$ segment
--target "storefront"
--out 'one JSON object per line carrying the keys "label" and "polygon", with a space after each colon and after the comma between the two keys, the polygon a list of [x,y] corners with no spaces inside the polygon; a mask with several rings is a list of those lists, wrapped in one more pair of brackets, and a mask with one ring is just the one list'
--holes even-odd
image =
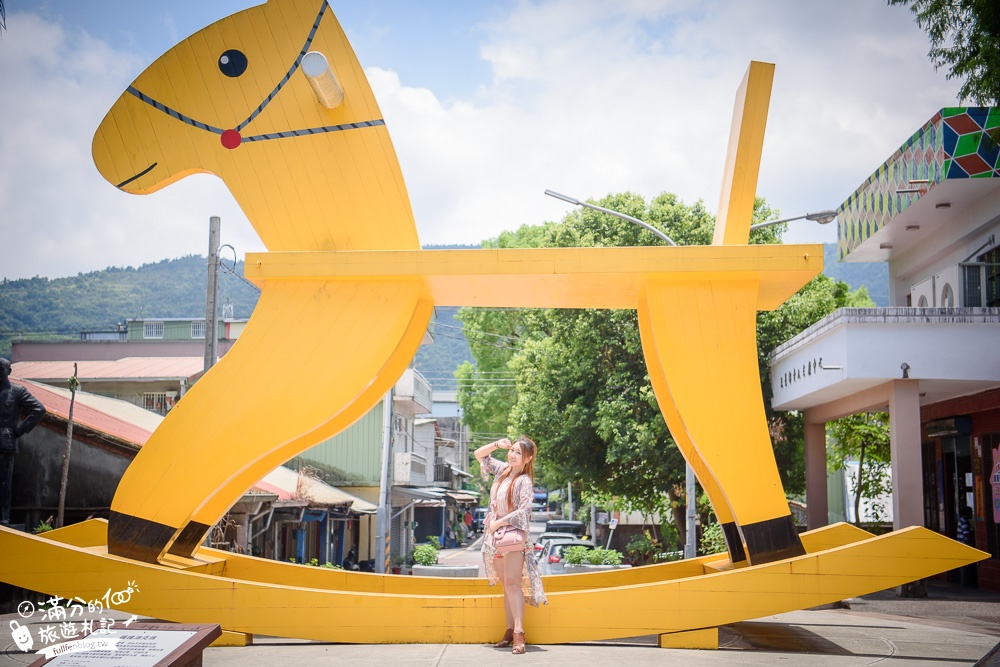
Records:
{"label": "storefront", "polygon": [[1000,591],[1000,545],[998,541],[998,524],[1000,520],[1000,389],[927,406],[921,410],[923,453],[925,526],[956,540],[964,542],[991,554],[991,558],[969,568],[949,573],[949,579],[956,583]]}

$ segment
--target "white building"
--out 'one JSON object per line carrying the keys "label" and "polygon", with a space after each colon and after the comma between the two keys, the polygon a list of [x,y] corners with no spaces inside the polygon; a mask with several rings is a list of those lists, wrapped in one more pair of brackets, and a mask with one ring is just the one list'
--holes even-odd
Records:
{"label": "white building", "polygon": [[1000,566],[996,524],[1000,521],[1000,483],[991,487],[990,474],[1000,468],[1000,245],[1000,172],[997,164],[1000,148],[988,135],[1000,129],[1000,108],[942,108],[916,132],[850,196],[838,210],[838,246],[841,261],[889,262],[890,308],[839,310],[773,351],[771,370],[775,409],[803,411],[805,417],[808,518],[810,529],[828,523],[825,422],[863,411],[888,410],[890,417],[893,487],[892,510],[894,528],[921,524],[954,538],[960,516],[971,512],[976,545],[994,556],[979,565],[979,585],[1000,590]]}

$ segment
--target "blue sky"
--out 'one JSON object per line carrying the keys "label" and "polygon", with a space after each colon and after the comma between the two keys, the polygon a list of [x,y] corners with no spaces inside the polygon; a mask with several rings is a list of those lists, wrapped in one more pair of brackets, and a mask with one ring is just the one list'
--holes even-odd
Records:
{"label": "blue sky", "polygon": [[[751,58],[776,63],[776,72],[758,192],[786,217],[837,206],[937,109],[956,104],[957,83],[928,64],[926,38],[907,11],[870,0],[825,3],[788,0],[577,0],[383,1],[351,2],[330,2],[368,74],[395,143],[423,243],[475,243],[521,225],[561,219],[568,206],[542,194],[546,187],[582,198],[629,190],[650,197],[666,190],[716,211],[735,90]],[[144,198],[121,193],[100,179],[89,155],[93,131],[117,96],[152,61],[179,40],[211,22],[252,5],[255,0],[175,0],[166,4],[125,0],[6,0],[7,30],[0,39],[0,227],[6,249],[0,277],[54,277],[205,252],[208,216],[222,215],[223,240],[242,254],[264,248],[218,178],[200,174]],[[834,228],[801,225],[788,232],[786,242],[834,241]]]}

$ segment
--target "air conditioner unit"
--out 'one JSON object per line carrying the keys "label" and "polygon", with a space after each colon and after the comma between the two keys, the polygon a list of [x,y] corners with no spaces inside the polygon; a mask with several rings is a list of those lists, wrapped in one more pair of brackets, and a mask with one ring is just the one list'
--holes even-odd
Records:
{"label": "air conditioner unit", "polygon": [[394,454],[393,479],[393,483],[402,485],[411,484],[423,484],[427,483],[427,466],[426,459],[420,455],[413,452],[406,452]]}
{"label": "air conditioner unit", "polygon": [[411,458],[409,453],[397,453],[394,455],[393,478],[394,484],[409,484],[411,481]]}
{"label": "air conditioner unit", "polygon": [[911,286],[911,305],[914,307],[936,307],[937,302],[935,292],[935,277],[931,276],[922,281]]}
{"label": "air conditioner unit", "polygon": [[954,307],[958,307],[962,305],[962,289],[964,281],[964,276],[961,267],[956,263],[935,276],[936,305],[943,308]]}

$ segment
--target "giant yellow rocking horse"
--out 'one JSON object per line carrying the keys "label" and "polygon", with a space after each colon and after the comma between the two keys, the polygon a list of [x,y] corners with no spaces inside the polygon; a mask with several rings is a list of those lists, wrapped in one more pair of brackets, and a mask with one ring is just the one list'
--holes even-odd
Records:
{"label": "giant yellow rocking horse", "polygon": [[820,246],[747,246],[774,66],[753,62],[738,91],[713,246],[443,251],[421,251],[403,179],[380,111],[352,48],[325,0],[270,0],[211,25],[178,44],[141,74],[112,107],[93,140],[94,159],[103,177],[127,193],[148,194],[192,173],[209,172],[223,179],[270,251],[247,256],[246,273],[263,290],[257,308],[237,344],[169,414],[127,470],[117,490],[109,522],[91,521],[34,538],[0,528],[0,553],[19,555],[0,561],[0,580],[58,595],[92,599],[119,580],[140,585],[127,610],[175,621],[219,623],[229,631],[351,642],[484,642],[502,622],[502,598],[483,582],[331,572],[199,548],[207,531],[249,487],[273,468],[356,421],[395,383],[415,353],[435,305],[637,309],[649,374],[667,424],[724,524],[729,554],[611,573],[548,578],[549,606],[527,611],[531,643],[575,641],[704,629],[878,590],[979,560],[984,554],[917,527],[878,538],[842,524],[797,536],[774,462],[759,384],[755,338],[755,311],[775,308],[823,268]]}

